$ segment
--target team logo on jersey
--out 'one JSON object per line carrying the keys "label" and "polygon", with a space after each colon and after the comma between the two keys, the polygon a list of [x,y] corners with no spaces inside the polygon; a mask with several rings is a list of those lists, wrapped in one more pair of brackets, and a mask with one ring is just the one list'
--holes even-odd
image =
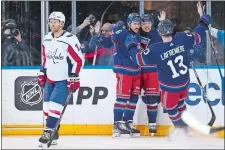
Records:
{"label": "team logo on jersey", "polygon": [[64,55],[63,57],[61,53],[57,53],[58,49],[58,48],[54,51],[49,51],[46,55],[46,56],[48,59],[52,59],[54,64],[59,63],[59,61],[64,59]]}
{"label": "team logo on jersey", "polygon": [[23,102],[28,105],[32,106],[41,102],[42,98],[42,93],[41,88],[38,84],[31,81],[29,82],[24,81],[24,82],[21,86],[21,90],[20,97],[22,101]]}
{"label": "team logo on jersey", "polygon": [[148,44],[150,41],[150,39],[148,38],[141,37],[141,43],[148,45]]}
{"label": "team logo on jersey", "polygon": [[140,46],[142,47],[140,47],[142,50],[146,50],[148,47],[148,45],[150,41],[150,39],[148,38],[141,37],[141,42]]}

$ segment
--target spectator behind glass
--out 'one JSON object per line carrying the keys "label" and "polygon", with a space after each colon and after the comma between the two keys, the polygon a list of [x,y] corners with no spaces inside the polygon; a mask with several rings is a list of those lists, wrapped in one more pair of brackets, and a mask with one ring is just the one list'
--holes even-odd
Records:
{"label": "spectator behind glass", "polygon": [[2,66],[30,66],[32,65],[31,58],[31,54],[27,45],[23,39],[22,38],[20,32],[17,28],[17,25],[14,20],[10,19],[8,19],[2,22]]}
{"label": "spectator behind glass", "polygon": [[76,26],[76,32],[74,32],[76,33],[72,32],[72,25],[70,25],[67,29],[67,31],[72,33],[73,34],[77,33],[75,34],[77,35],[86,27],[90,25],[91,25],[92,21],[92,18],[88,17],[82,22],[84,23],[80,24],[77,28]]}
{"label": "spectator behind glass", "polygon": [[90,32],[92,36],[90,41],[88,45],[88,48],[82,50],[84,51],[81,52],[85,53],[86,65],[90,65],[93,63],[93,59],[96,54],[96,65],[112,65],[113,63],[113,55],[115,51],[115,48],[113,42],[111,38],[111,29],[112,25],[109,23],[105,23],[100,30],[100,21],[98,21],[95,26],[96,27],[90,26]]}

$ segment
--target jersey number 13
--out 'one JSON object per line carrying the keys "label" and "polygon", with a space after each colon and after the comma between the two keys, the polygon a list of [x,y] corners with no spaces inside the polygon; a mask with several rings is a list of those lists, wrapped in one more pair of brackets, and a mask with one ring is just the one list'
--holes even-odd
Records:
{"label": "jersey number 13", "polygon": [[[167,66],[168,64],[172,72],[173,73],[172,78],[176,78],[180,76],[180,74],[183,75],[187,73],[188,69],[188,68],[187,66],[183,64],[183,57],[184,56],[180,55],[176,57],[173,64],[173,61],[171,60],[170,59],[167,63]],[[176,70],[174,66],[174,64],[174,63],[176,64],[180,65],[179,66],[179,70]]]}

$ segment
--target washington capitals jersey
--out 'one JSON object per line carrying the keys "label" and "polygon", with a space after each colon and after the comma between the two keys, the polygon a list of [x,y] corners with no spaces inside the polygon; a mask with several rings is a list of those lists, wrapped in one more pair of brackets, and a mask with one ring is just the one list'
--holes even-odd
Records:
{"label": "washington capitals jersey", "polygon": [[141,68],[131,60],[131,57],[127,48],[125,44],[125,42],[129,33],[127,29],[121,29],[113,31],[112,36],[112,38],[114,42],[116,48],[116,52],[114,56],[114,63],[113,70],[116,74],[117,73],[132,75],[136,75],[141,72]]}
{"label": "washington capitals jersey", "polygon": [[80,43],[76,36],[68,32],[64,32],[61,36],[57,38],[53,38],[53,35],[50,31],[44,38],[44,40],[42,46],[42,59],[43,57],[42,66],[43,68],[47,69],[46,72],[48,79],[52,80],[53,81],[59,81],[66,80],[71,73],[78,74],[82,68],[84,64],[84,59],[82,53],[80,49]]}
{"label": "washington capitals jersey", "polygon": [[159,83],[160,87],[162,90],[175,92],[181,91],[187,88],[190,81],[189,70],[188,70],[190,62],[191,61],[189,56],[190,50],[193,50],[193,45],[199,44],[201,41],[201,37],[204,37],[205,33],[205,30],[208,28],[205,26],[200,24],[196,29],[194,33],[189,33],[187,34],[183,32],[176,34],[173,38],[171,42],[162,43],[162,42],[158,43],[148,46],[148,49],[147,49],[141,53],[139,52],[132,56],[137,59],[137,63],[140,65],[157,64],[158,76]]}
{"label": "washington capitals jersey", "polygon": [[[157,30],[152,29],[151,31],[146,33],[147,32],[142,32],[141,35],[141,44],[140,48],[143,49],[140,51],[147,49],[149,45],[151,45],[155,43],[162,42],[162,40]],[[155,64],[150,64],[142,66],[142,72],[156,72],[157,70],[157,65]]]}

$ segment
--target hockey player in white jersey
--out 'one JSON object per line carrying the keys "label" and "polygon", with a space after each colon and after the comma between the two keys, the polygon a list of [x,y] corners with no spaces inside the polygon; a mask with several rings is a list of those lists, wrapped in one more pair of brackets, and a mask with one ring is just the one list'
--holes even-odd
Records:
{"label": "hockey player in white jersey", "polygon": [[79,74],[84,64],[83,56],[80,50],[80,43],[76,36],[70,33],[63,30],[64,25],[65,21],[65,15],[61,12],[52,12],[49,17],[49,26],[51,31],[45,36],[42,45],[42,59],[43,57],[42,68],[38,75],[38,84],[44,88],[44,99],[43,108],[44,114],[46,121],[46,127],[45,127],[42,135],[38,141],[42,144],[47,144],[51,139],[58,140],[58,133],[54,134],[53,138],[53,130],[56,126],[57,121],[60,116],[69,92],[74,92],[80,87]]}

